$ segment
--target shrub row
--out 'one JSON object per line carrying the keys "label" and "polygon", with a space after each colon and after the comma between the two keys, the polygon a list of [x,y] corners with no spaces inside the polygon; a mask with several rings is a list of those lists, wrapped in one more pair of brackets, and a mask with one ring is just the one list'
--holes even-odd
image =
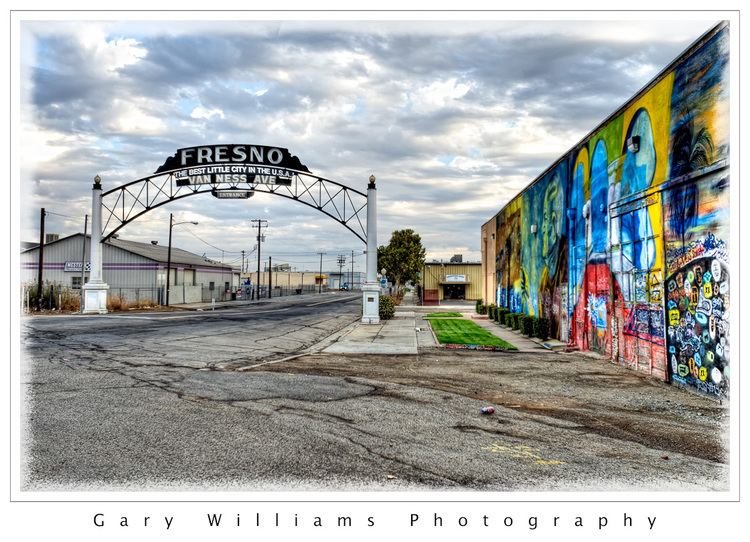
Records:
{"label": "shrub row", "polygon": [[539,338],[543,340],[549,338],[549,319],[542,317],[540,318],[519,313],[512,313],[505,309],[501,309],[497,315],[497,321],[515,330],[519,330],[526,336]]}
{"label": "shrub row", "polygon": [[508,309],[503,307],[499,307],[494,304],[485,305],[482,300],[476,300],[476,312],[479,314],[488,314],[489,319],[516,330],[520,330],[526,336],[539,338],[543,340],[549,338],[549,319],[542,317],[540,318],[526,315],[522,313],[513,313]]}

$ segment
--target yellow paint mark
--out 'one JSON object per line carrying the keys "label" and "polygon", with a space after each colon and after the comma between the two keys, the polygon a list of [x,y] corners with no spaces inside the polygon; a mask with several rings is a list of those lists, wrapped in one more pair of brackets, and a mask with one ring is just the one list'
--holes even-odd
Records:
{"label": "yellow paint mark", "polygon": [[[573,177],[577,173],[579,164],[582,165],[583,179],[582,185],[584,201],[580,203],[581,207],[590,197],[590,182],[589,175],[590,167],[588,149],[585,145],[578,153],[573,171]],[[578,209],[579,213],[580,209]]]}
{"label": "yellow paint mark", "polygon": [[528,460],[541,465],[557,465],[566,464],[566,461],[545,459],[539,454],[539,450],[525,445],[506,446],[499,443],[495,443],[490,446],[482,448],[493,453],[497,453],[516,459]]}

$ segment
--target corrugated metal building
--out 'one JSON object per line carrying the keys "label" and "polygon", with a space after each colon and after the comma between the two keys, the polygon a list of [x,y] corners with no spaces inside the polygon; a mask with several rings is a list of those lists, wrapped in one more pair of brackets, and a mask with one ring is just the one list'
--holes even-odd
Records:
{"label": "corrugated metal building", "polygon": [[432,261],[424,263],[424,274],[423,285],[424,289],[423,300],[424,304],[435,304],[446,299],[461,300],[476,300],[482,298],[482,264],[478,262],[453,263]]}
{"label": "corrugated metal building", "polygon": [[[165,293],[168,247],[113,238],[103,243],[103,279],[110,286],[109,297],[118,297],[127,303],[150,302],[161,304],[165,303]],[[230,299],[239,284],[239,271],[226,264],[218,263],[173,246],[171,253],[171,273],[170,304]],[[81,285],[83,235],[78,233],[44,245],[43,281],[64,288],[79,289]],[[21,280],[24,285],[36,284],[39,256],[39,246],[21,251]],[[90,236],[86,236],[86,265],[88,268],[90,255]],[[84,282],[90,277],[87,270]]]}

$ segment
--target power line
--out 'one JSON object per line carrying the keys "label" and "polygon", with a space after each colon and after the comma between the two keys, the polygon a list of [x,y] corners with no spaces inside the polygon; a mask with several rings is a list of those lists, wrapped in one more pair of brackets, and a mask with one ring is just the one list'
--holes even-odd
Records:
{"label": "power line", "polygon": [[231,251],[225,250],[210,243],[206,241],[190,230],[188,228],[187,230],[183,230],[189,233],[196,238],[207,245],[226,254],[241,254],[241,251]]}
{"label": "power line", "polygon": [[79,221],[80,217],[70,216],[72,215],[67,215],[50,211],[46,210],[45,213],[62,217],[74,219]]}

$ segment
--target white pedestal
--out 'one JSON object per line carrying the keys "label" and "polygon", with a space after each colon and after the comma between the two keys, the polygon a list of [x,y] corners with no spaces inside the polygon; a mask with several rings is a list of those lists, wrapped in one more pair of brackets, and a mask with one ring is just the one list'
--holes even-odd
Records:
{"label": "white pedestal", "polygon": [[101,282],[103,283],[88,283],[83,285],[84,295],[84,314],[107,314],[107,293],[109,288],[108,284]]}
{"label": "white pedestal", "polygon": [[361,322],[365,324],[380,324],[379,311],[379,303],[380,289],[377,282],[368,282],[363,285],[363,314]]}

